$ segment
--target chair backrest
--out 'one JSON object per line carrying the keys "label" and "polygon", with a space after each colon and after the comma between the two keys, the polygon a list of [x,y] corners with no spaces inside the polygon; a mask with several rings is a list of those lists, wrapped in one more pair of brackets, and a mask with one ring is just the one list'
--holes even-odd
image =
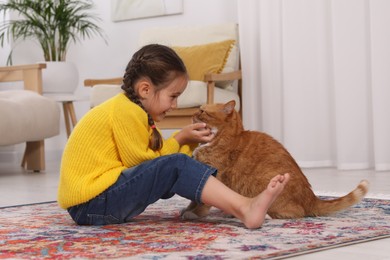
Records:
{"label": "chair backrest", "polygon": [[224,24],[189,26],[156,27],[145,29],[140,35],[138,43],[140,47],[147,44],[156,43],[163,44],[171,47],[176,46],[178,47],[187,46],[201,45],[228,40],[233,40],[235,41],[228,57],[222,73],[228,73],[237,70],[239,66],[239,46],[238,25],[234,23],[224,23]]}

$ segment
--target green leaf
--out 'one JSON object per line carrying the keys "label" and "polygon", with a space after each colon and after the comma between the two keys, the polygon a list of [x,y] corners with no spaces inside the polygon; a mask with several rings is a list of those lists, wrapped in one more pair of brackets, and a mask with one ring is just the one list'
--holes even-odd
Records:
{"label": "green leaf", "polygon": [[9,0],[8,2],[0,4],[0,13],[4,15],[8,12],[14,12],[21,17],[19,20],[11,20],[5,21],[0,24],[0,46],[4,47],[4,42],[12,40],[14,43],[10,56],[18,42],[26,40],[32,40],[37,42],[41,47],[45,61],[65,61],[67,52],[70,44],[80,42],[85,39],[95,36],[99,36],[106,42],[106,38],[102,30],[98,24],[101,20],[97,15],[91,12],[94,8],[93,2],[90,0]]}

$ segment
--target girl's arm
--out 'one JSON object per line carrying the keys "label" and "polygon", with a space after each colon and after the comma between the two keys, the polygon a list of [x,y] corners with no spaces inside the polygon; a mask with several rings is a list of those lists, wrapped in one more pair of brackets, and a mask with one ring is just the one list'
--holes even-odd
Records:
{"label": "girl's arm", "polygon": [[207,143],[211,141],[213,139],[214,135],[211,130],[210,128],[207,128],[205,123],[195,123],[186,126],[174,136],[174,137],[180,145],[181,146],[186,144],[203,143]]}
{"label": "girl's arm", "polygon": [[[192,157],[192,151],[201,143],[206,143],[211,141],[214,136],[209,128],[208,129],[204,123],[198,123],[194,124],[191,124],[183,128],[183,129],[172,134],[172,136],[164,141],[164,144],[162,149],[162,153],[172,153],[173,148],[177,153],[177,149],[179,149],[178,152],[186,154]],[[175,148],[174,148],[176,144],[179,148]]]}

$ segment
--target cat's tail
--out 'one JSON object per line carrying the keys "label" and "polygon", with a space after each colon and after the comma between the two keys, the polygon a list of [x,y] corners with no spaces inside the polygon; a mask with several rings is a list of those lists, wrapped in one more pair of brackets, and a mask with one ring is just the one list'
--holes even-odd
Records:
{"label": "cat's tail", "polygon": [[356,204],[361,201],[368,192],[369,184],[368,180],[362,180],[359,184],[353,191],[346,195],[342,197],[332,200],[323,200],[319,199],[317,200],[313,209],[313,216],[322,216],[331,214],[345,209]]}

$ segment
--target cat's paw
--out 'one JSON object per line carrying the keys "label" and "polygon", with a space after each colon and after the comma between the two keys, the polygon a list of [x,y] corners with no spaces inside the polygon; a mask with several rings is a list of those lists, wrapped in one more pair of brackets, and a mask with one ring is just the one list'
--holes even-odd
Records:
{"label": "cat's paw", "polygon": [[181,218],[185,220],[190,220],[199,219],[200,217],[191,211],[182,211],[181,214]]}

